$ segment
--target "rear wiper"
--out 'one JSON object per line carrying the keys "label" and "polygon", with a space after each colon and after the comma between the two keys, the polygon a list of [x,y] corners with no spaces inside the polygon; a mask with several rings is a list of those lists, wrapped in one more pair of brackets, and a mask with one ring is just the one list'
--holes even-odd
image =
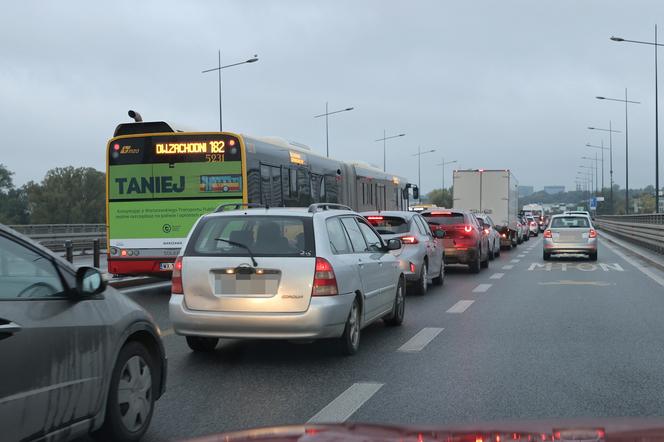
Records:
{"label": "rear wiper", "polygon": [[234,246],[246,249],[252,261],[253,266],[257,268],[258,265],[250,248],[247,246],[241,243],[222,238],[216,238],[216,241],[221,241],[229,244]]}

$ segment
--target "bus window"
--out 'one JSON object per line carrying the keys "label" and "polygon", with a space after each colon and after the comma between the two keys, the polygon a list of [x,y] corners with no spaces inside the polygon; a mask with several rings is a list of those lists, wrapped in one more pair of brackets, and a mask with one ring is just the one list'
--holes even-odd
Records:
{"label": "bus window", "polygon": [[261,164],[260,168],[261,178],[261,203],[270,206],[282,206],[283,204],[281,184],[281,168],[267,165]]}
{"label": "bus window", "polygon": [[335,176],[325,176],[325,184],[326,202],[333,202],[335,203],[339,201],[338,197],[339,187],[337,180]]}
{"label": "bus window", "polygon": [[310,192],[310,180],[308,174],[308,170],[304,168],[297,168],[297,177],[298,193],[299,197],[298,202],[301,205],[306,205],[311,203]]}
{"label": "bus window", "polygon": [[297,197],[298,190],[297,185],[297,171],[294,169],[289,169],[289,196],[292,197]]}
{"label": "bus window", "polygon": [[321,176],[320,178],[319,187],[319,201],[322,202],[326,202],[326,195],[325,180],[325,176]]}

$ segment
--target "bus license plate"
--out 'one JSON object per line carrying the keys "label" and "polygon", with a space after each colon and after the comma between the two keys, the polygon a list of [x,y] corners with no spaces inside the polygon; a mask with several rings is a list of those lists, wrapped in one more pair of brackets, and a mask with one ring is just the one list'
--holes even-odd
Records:
{"label": "bus license plate", "polygon": [[172,271],[173,269],[173,263],[160,263],[160,270],[163,271]]}

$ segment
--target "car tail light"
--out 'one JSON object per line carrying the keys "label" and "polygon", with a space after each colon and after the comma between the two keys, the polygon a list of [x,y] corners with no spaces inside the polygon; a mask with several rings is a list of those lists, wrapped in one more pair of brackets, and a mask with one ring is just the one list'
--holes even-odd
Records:
{"label": "car tail light", "polygon": [[487,236],[490,232],[490,229],[484,229],[484,232]]}
{"label": "car tail light", "polygon": [[183,256],[178,256],[174,264],[173,268],[172,277],[172,282],[171,280],[172,285],[171,292],[174,294],[183,294],[182,274],[183,264]]}
{"label": "car tail light", "polygon": [[501,236],[502,238],[506,238],[507,237],[506,233],[502,233]]}
{"label": "car tail light", "polygon": [[410,266],[410,271],[411,273],[415,273],[416,269],[416,268],[415,264],[411,262],[409,268]]}
{"label": "car tail light", "polygon": [[589,238],[595,238],[597,237],[597,233],[594,229],[590,229],[589,234]]}
{"label": "car tail light", "polygon": [[552,238],[552,232],[548,229],[543,232],[544,239],[545,238]]}
{"label": "car tail light", "polygon": [[470,225],[465,225],[464,228],[464,232],[469,233],[473,232],[472,231],[472,226]]}
{"label": "car tail light", "polygon": [[529,224],[532,226],[537,226],[537,223],[534,221],[533,221]]}
{"label": "car tail light", "polygon": [[414,236],[413,236],[407,235],[409,236],[404,236],[400,237],[401,240],[403,244],[417,244],[419,243],[418,239]]}
{"label": "car tail light", "polygon": [[312,296],[326,296],[337,295],[338,291],[336,279],[334,271],[330,263],[325,259],[317,256],[315,266],[315,272],[312,290]]}
{"label": "car tail light", "polygon": [[383,216],[368,216],[367,219],[371,221],[373,220],[378,221],[380,221],[384,219]]}

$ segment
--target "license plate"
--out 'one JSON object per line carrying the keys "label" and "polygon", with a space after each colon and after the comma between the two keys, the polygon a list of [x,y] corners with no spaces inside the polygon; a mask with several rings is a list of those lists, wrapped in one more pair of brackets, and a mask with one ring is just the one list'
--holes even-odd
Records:
{"label": "license plate", "polygon": [[163,271],[172,271],[173,269],[173,263],[160,263],[160,270]]}

